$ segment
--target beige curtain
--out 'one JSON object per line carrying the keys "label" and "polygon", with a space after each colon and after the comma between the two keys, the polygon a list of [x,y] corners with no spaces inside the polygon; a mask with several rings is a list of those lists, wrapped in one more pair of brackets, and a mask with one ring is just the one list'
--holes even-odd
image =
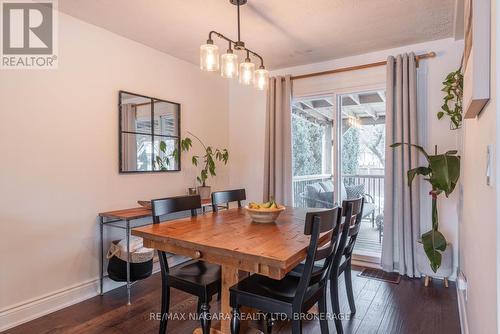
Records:
{"label": "beige curtain", "polygon": [[270,79],[267,97],[266,129],[265,138],[265,159],[264,182],[264,201],[274,198],[278,202],[287,205],[293,205],[292,196],[292,161],[291,138],[291,110],[292,88],[291,77],[288,75],[284,77],[278,76]]}
{"label": "beige curtain", "polygon": [[[418,166],[418,153],[415,149],[405,146],[394,149],[387,147],[386,152],[384,208],[384,234],[382,256],[382,267],[387,271],[395,271],[411,277],[421,277],[416,267],[416,249],[417,241],[420,237],[419,194],[418,182],[414,182],[411,188],[407,186],[407,170]],[[417,131],[417,98],[416,61],[414,53],[387,58],[387,77],[386,136],[386,146],[396,142],[402,142],[418,144]]]}

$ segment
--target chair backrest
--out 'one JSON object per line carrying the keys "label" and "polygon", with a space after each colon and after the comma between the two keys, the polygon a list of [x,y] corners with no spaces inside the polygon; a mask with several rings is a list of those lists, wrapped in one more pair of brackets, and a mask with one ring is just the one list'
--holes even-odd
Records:
{"label": "chair backrest", "polygon": [[[297,307],[301,306],[308,288],[316,284],[322,285],[325,284],[328,277],[328,273],[334,256],[341,223],[341,211],[343,210],[336,206],[335,208],[322,211],[312,212],[307,212],[305,220],[304,234],[311,236],[303,271],[293,303]],[[330,233],[330,240],[325,244],[320,246],[320,235],[323,233]],[[323,262],[319,265],[315,265],[319,261]]]}
{"label": "chair backrest", "polygon": [[214,212],[217,212],[220,204],[226,204],[227,207],[230,202],[238,202],[238,207],[241,208],[241,201],[246,200],[246,194],[245,189],[234,189],[236,190],[231,190],[215,192],[212,193],[212,208]]}
{"label": "chair backrest", "polygon": [[354,199],[346,200],[342,202],[343,211],[342,209],[342,215],[344,218],[344,224],[342,228],[340,239],[338,240],[338,244],[333,261],[331,271],[332,276],[334,275],[338,275],[338,271],[342,260],[342,257],[348,249],[351,255],[354,247],[355,240],[360,228],[361,221],[364,202],[364,197]]}
{"label": "chair backrest", "polygon": [[160,216],[172,213],[190,210],[191,212],[191,216],[197,216],[197,209],[201,208],[201,199],[199,195],[192,195],[188,196],[179,196],[167,198],[156,199],[151,201],[152,209],[153,223],[160,223]]}
{"label": "chair backrest", "polygon": [[344,251],[344,255],[349,258],[352,254],[356,239],[360,229],[363,216],[363,211],[365,200],[363,196],[352,201],[353,205],[353,210],[352,215],[356,215],[355,223],[350,225],[347,235],[347,240]]}
{"label": "chair backrest", "polygon": [[[167,214],[191,210],[191,216],[197,216],[197,209],[201,208],[201,199],[199,195],[193,195],[191,196],[181,196],[166,198],[151,200],[153,223],[156,224],[160,223],[160,216]],[[160,264],[162,280],[166,280],[169,273],[169,267],[166,252],[158,250],[158,255]]]}

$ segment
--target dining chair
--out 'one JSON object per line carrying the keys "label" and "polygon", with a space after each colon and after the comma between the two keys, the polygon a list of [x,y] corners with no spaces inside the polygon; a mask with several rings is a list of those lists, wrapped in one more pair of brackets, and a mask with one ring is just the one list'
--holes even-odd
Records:
{"label": "dining chair", "polygon": [[[356,313],[352,282],[351,264],[353,251],[358,233],[359,232],[363,216],[364,196],[356,199],[344,200],[342,203],[343,212],[346,212],[345,218],[345,222],[350,221],[352,223],[343,225],[342,231],[335,254],[330,272],[330,290],[332,309],[335,316],[334,318],[337,334],[343,333],[342,322],[340,318],[340,309],[338,287],[338,279],[340,275],[344,274],[344,278],[349,306],[352,314]],[[348,212],[347,207],[350,207],[352,211]]]}
{"label": "dining chair", "polygon": [[[221,278],[220,267],[200,260],[191,260],[169,269],[166,252],[158,250],[161,271],[162,283],[161,316],[159,333],[162,334],[166,333],[170,296],[170,288],[175,288],[198,297],[198,311],[203,334],[209,334],[211,322],[209,313],[210,307],[209,303],[213,296],[221,292]],[[193,196],[182,196],[151,200],[152,208],[153,224],[160,224],[160,216],[172,213],[190,210],[192,218],[197,215],[197,209],[201,209],[201,199],[199,195]]]}
{"label": "dining chair", "polygon": [[246,200],[246,196],[245,189],[236,189],[234,190],[220,191],[212,193],[212,208],[213,212],[217,212],[219,209],[221,204],[225,204],[224,208],[229,208],[229,202],[237,202],[240,209],[241,207],[241,201]]}
{"label": "dining chair", "polygon": [[[256,274],[249,276],[230,288],[230,304],[232,309],[231,320],[231,334],[239,334],[240,324],[240,307],[245,306],[259,310],[267,314],[284,314],[292,321],[292,333],[297,334],[302,332],[301,314],[308,311],[315,303],[319,304],[321,334],[328,334],[328,322],[326,318],[327,306],[327,281],[330,266],[333,260],[341,219],[341,209],[337,207],[317,212],[308,212],[305,219],[304,234],[310,236],[310,242],[307,252],[306,260],[303,266],[303,273],[300,277],[295,275],[286,275],[282,280],[275,280],[268,277]],[[330,233],[331,237],[325,245],[320,245],[320,233]],[[314,265],[321,260],[321,265]]]}

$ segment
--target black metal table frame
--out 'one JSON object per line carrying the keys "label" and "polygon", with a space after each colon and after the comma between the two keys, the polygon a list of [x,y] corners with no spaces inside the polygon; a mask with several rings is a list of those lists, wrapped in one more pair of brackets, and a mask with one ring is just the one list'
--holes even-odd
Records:
{"label": "black metal table frame", "polygon": [[[131,287],[134,282],[130,282],[130,241],[131,221],[134,220],[143,219],[147,217],[136,218],[132,219],[117,219],[107,220],[106,217],[100,216],[100,254],[101,252],[100,261],[100,295],[102,296],[104,293],[103,289],[104,273],[104,226],[114,227],[119,229],[126,230],[127,256],[126,266],[127,278],[126,287],[127,285],[127,305],[131,305]],[[154,222],[150,222],[138,225],[132,227],[134,228],[150,225]],[[125,225],[121,224],[117,224],[125,222]]]}

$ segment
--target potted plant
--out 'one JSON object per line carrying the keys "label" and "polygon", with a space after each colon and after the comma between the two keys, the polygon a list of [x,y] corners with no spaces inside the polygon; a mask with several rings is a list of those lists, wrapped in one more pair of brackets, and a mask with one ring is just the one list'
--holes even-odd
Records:
{"label": "potted plant", "polygon": [[[199,196],[203,199],[209,199],[211,195],[211,187],[206,185],[206,182],[209,176],[216,176],[216,161],[223,162],[226,166],[229,156],[229,154],[227,149],[214,148],[210,146],[205,145],[201,139],[188,131],[188,134],[196,139],[201,145],[204,151],[202,155],[194,155],[191,157],[191,161],[194,166],[198,166],[201,158],[202,169],[196,179],[201,184],[197,188]],[[180,144],[182,152],[188,152],[192,147],[192,138],[188,137],[182,139]],[[174,150],[173,155],[176,159],[178,155],[177,150]]]}
{"label": "potted plant", "polygon": [[442,104],[441,109],[437,114],[437,118],[442,119],[445,115],[450,117],[451,127],[452,130],[455,130],[461,127],[462,123],[462,111],[463,85],[463,81],[462,66],[459,69],[448,74],[443,82],[443,86],[442,91],[446,94],[443,100],[443,106]]}
{"label": "potted plant", "polygon": [[[449,269],[449,273],[443,273],[439,276],[446,278],[451,274],[451,268],[452,257],[451,249],[447,251],[447,246],[451,246],[446,240],[443,234],[439,231],[437,201],[439,195],[444,193],[447,198],[454,190],[459,178],[460,172],[460,156],[458,156],[456,150],[448,151],[443,154],[438,154],[436,145],[434,155],[430,155],[420,146],[407,143],[395,143],[390,146],[394,148],[403,145],[409,145],[415,148],[425,156],[428,162],[428,166],[421,166],[407,171],[408,183],[409,187],[417,174],[425,176],[424,180],[428,181],[433,189],[429,192],[432,198],[432,229],[421,236],[421,243],[431,269],[433,273],[437,273],[443,262],[443,255],[444,253],[446,264],[446,269]],[[426,268],[418,268],[422,273],[427,273]]]}

